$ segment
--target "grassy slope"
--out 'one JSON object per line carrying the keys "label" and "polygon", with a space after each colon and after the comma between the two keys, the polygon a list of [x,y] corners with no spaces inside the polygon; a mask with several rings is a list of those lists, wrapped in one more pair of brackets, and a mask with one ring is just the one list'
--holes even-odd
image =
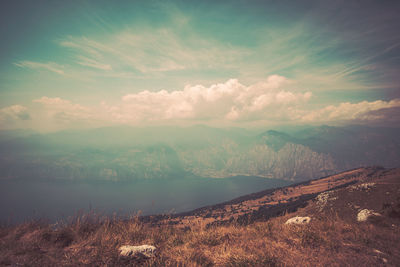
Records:
{"label": "grassy slope", "polygon": [[134,220],[128,222],[107,220],[101,223],[91,223],[90,220],[76,222],[62,227],[58,230],[52,230],[49,225],[37,223],[27,223],[14,227],[1,229],[0,265],[37,266],[69,266],[92,265],[101,266],[128,265],[135,266],[139,261],[119,257],[117,248],[124,244],[154,244],[160,249],[157,257],[141,262],[146,266],[176,265],[180,263],[188,265],[210,266],[214,265],[231,266],[277,266],[284,265],[297,266],[301,265],[324,266],[332,265],[343,266],[370,266],[383,263],[383,257],[393,266],[400,265],[399,229],[367,223],[353,224],[344,221],[337,217],[314,219],[311,224],[304,226],[288,226],[283,224],[290,215],[286,215],[263,222],[256,223],[246,226],[233,225],[208,228],[196,226],[189,230],[163,226],[159,228],[149,227]]}

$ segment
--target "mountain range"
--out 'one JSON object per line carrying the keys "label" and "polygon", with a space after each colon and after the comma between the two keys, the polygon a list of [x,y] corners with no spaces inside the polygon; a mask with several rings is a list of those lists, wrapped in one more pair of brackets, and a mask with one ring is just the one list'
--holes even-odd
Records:
{"label": "mountain range", "polygon": [[126,181],[140,179],[165,178],[183,178],[188,176],[221,178],[241,175],[280,179],[297,182],[308,180],[363,166],[379,165],[387,168],[400,167],[400,129],[392,128],[357,126],[334,127],[330,126],[307,127],[299,130],[283,131],[270,130],[266,131],[247,130],[238,128],[222,129],[198,125],[190,127],[155,127],[139,128],[123,126],[83,130],[73,130],[42,134],[29,131],[0,131],[0,161],[1,179],[50,179]]}

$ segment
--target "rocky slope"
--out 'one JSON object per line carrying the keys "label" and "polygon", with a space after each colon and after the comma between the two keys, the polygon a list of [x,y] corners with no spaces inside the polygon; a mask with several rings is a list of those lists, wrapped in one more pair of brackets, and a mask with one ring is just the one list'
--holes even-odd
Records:
{"label": "rocky slope", "polygon": [[388,221],[400,219],[400,169],[384,169],[380,167],[368,167],[355,169],[330,176],[277,189],[271,189],[248,195],[223,203],[198,209],[185,213],[166,216],[147,217],[144,219],[163,224],[172,224],[184,227],[195,224],[203,224],[208,226],[234,223],[245,224],[266,220],[288,212],[293,212],[301,208],[307,207],[305,216],[316,215],[323,213],[330,213],[339,215],[349,222],[357,222],[357,214],[364,209],[370,210],[381,215],[382,219],[386,216]]}

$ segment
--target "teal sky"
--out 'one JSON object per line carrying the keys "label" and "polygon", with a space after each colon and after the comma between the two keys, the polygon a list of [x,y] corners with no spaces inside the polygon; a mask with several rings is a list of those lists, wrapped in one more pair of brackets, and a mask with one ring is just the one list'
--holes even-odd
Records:
{"label": "teal sky", "polygon": [[206,124],[214,126],[267,127],[278,125],[324,124],[344,124],[353,123],[387,125],[398,123],[400,116],[400,28],[399,1],[35,1],[7,0],[0,3],[0,128],[5,129],[28,128],[41,131],[53,131],[72,128],[98,127],[123,124],[132,125],[175,125]]}

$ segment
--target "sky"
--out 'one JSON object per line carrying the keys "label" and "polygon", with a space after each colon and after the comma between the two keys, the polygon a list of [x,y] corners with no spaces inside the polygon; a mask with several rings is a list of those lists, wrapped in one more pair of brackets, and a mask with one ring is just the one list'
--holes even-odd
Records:
{"label": "sky", "polygon": [[41,1],[3,0],[0,4],[0,129],[31,129],[42,132],[121,125],[143,126],[154,125],[173,125],[182,126],[200,124],[222,127],[272,127],[282,125],[335,125],[358,124],[396,126],[400,121],[400,3],[396,1],[209,1]]}

